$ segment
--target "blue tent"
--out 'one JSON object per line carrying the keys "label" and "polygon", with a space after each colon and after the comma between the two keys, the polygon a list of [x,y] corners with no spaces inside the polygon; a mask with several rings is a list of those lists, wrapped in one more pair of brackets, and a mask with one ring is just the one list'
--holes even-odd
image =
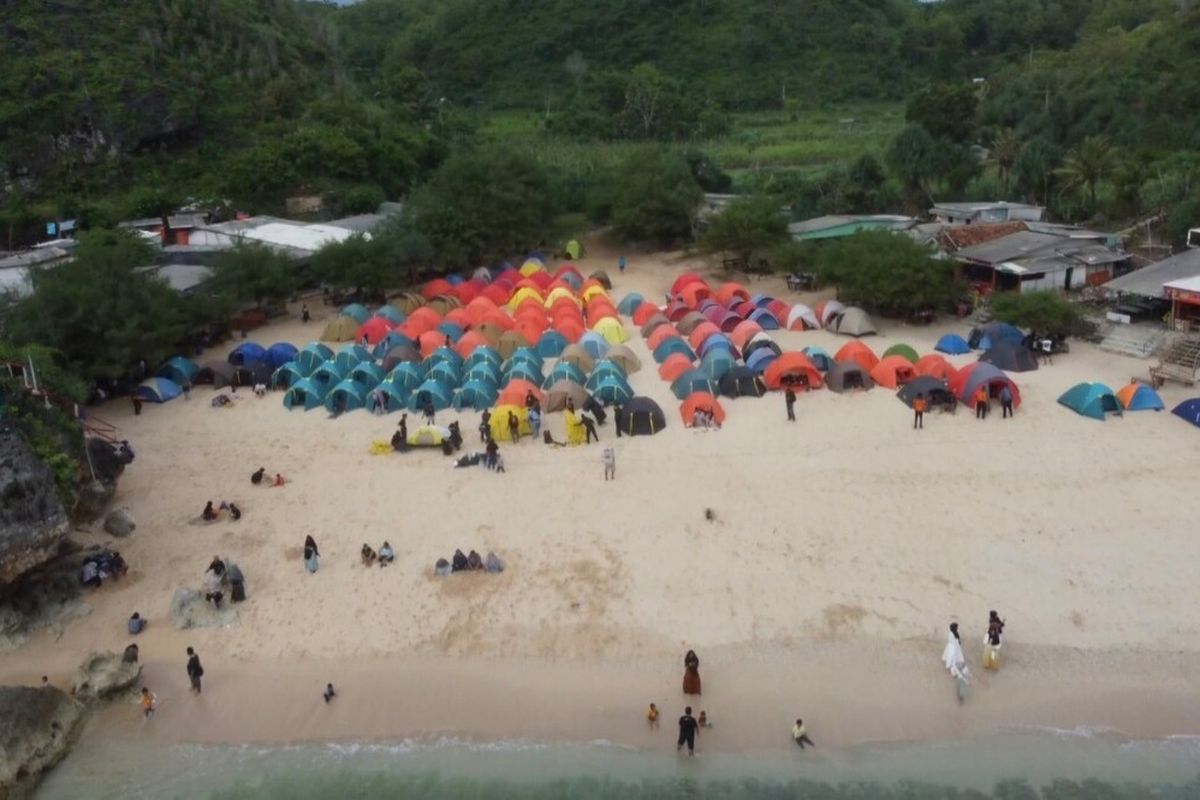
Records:
{"label": "blue tent", "polygon": [[498,368],[502,365],[503,360],[498,351],[491,347],[481,345],[475,348],[464,361],[464,369],[468,369],[480,363],[488,363],[493,365]]}
{"label": "blue tent", "polygon": [[502,379],[502,374],[500,369],[491,363],[483,362],[474,365],[464,371],[462,378],[464,383],[472,380],[484,382],[498,387]]}
{"label": "blue tent", "polygon": [[314,384],[324,387],[324,393],[334,386],[344,380],[352,367],[343,367],[333,360],[320,364],[309,376],[309,380]]}
{"label": "blue tent", "polygon": [[656,362],[660,364],[664,362],[669,356],[675,353],[680,353],[686,356],[690,360],[695,361],[696,355],[688,343],[682,338],[673,336],[663,340],[653,352],[653,356]]}
{"label": "blue tent", "polygon": [[432,365],[426,374],[426,380],[435,380],[447,386],[452,388],[459,385],[462,381],[462,371],[460,367],[448,361],[441,361]]}
{"label": "blue tent", "polygon": [[464,332],[463,328],[459,325],[453,322],[444,320],[436,326],[436,330],[449,338],[453,342],[457,342],[462,336]]}
{"label": "blue tent", "polygon": [[366,322],[371,316],[367,308],[360,304],[352,303],[342,308],[340,312],[340,316],[347,316],[352,318],[360,325]]}
{"label": "blue tent", "polygon": [[805,346],[801,351],[820,371],[827,372],[831,369],[835,362],[830,354],[824,349],[818,346]]}
{"label": "blue tent", "polygon": [[1151,410],[1160,411],[1165,408],[1164,404],[1157,392],[1151,386],[1139,382],[1130,384],[1117,391],[1116,395],[1124,410],[1129,411]]}
{"label": "blue tent", "polygon": [[993,322],[972,329],[968,340],[968,344],[981,350],[989,349],[993,342],[1004,340],[1016,345],[1024,344],[1025,335],[1019,329],[1010,324],[1002,322]]}
{"label": "blue tent", "polygon": [[453,394],[449,387],[439,381],[430,379],[424,382],[411,393],[408,402],[409,410],[415,412],[420,411],[425,400],[429,399],[432,403],[434,410],[439,411],[450,407],[453,398]]}
{"label": "blue tent", "polygon": [[456,410],[472,409],[476,411],[482,411],[493,406],[498,396],[498,390],[495,385],[480,381],[472,380],[464,383],[454,397],[453,404]]}
{"label": "blue tent", "polygon": [[311,374],[316,368],[326,361],[332,359],[334,354],[331,348],[319,342],[310,342],[301,350],[296,355],[294,362],[299,368],[307,374]]}
{"label": "blue tent", "polygon": [[395,348],[401,346],[416,347],[416,343],[406,335],[398,331],[394,330],[387,333],[372,349],[372,357],[381,359],[387,356],[390,351]]}
{"label": "blue tent", "polygon": [[764,308],[759,308],[750,314],[748,319],[755,322],[764,330],[777,330],[781,327],[778,319],[769,311]]}
{"label": "blue tent", "polygon": [[606,405],[623,405],[633,398],[633,392],[627,383],[614,374],[603,375],[599,382],[593,387],[589,386],[595,399]]}
{"label": "blue tent", "polygon": [[382,368],[373,362],[361,362],[351,370],[349,378],[361,384],[368,389],[372,388],[382,381],[384,377],[384,373]]}
{"label": "blue tent", "polygon": [[938,340],[932,348],[940,353],[947,353],[953,356],[960,356],[971,351],[971,345],[967,344],[967,340],[955,333],[948,333]]}
{"label": "blue tent", "polygon": [[320,406],[329,390],[328,386],[315,383],[311,379],[305,378],[292,385],[284,395],[283,403],[286,408],[291,409],[297,405],[307,410]]}
{"label": "blue tent", "polygon": [[1101,383],[1091,383],[1083,382],[1074,386],[1058,398],[1058,402],[1082,415],[1104,421],[1106,412],[1121,415],[1121,407],[1115,395],[1109,387]]}
{"label": "blue tent", "polygon": [[569,380],[582,386],[586,381],[586,377],[584,373],[577,365],[567,362],[559,362],[551,371],[543,383],[542,389],[549,388],[552,384],[560,380]]}
{"label": "blue tent", "polygon": [[1173,409],[1171,413],[1200,428],[1200,398],[1190,398],[1182,402]]}
{"label": "blue tent", "polygon": [[761,348],[753,351],[745,360],[745,365],[756,373],[762,374],[765,370],[779,355],[772,350],[767,348]]}
{"label": "blue tent", "polygon": [[594,331],[587,331],[581,337],[578,343],[593,359],[598,359],[602,358],[609,348],[609,343],[601,334]]}
{"label": "blue tent", "polygon": [[299,382],[307,377],[299,366],[294,362],[288,362],[280,367],[272,374],[270,383],[273,388],[287,388]]}
{"label": "blue tent", "polygon": [[618,312],[623,315],[630,316],[636,308],[644,302],[644,298],[639,292],[631,292],[623,297],[617,306]]}
{"label": "blue tent", "polygon": [[324,404],[327,409],[332,412],[340,405],[343,411],[349,411],[362,408],[366,405],[368,389],[357,381],[347,379],[336,385],[325,397]]}
{"label": "blue tent", "polygon": [[396,365],[384,379],[385,382],[391,382],[407,390],[413,390],[425,380],[426,372],[422,366],[408,362],[401,362]]}
{"label": "blue tent", "polygon": [[170,379],[181,386],[193,382],[196,374],[199,370],[199,366],[189,359],[175,355],[161,366],[158,371],[158,376]]}
{"label": "blue tent", "polygon": [[359,344],[353,344],[342,347],[335,355],[333,361],[348,372],[351,368],[364,361],[371,361],[373,358],[372,354],[366,348]]}
{"label": "blue tent", "polygon": [[284,342],[278,342],[271,345],[265,352],[263,360],[274,368],[278,368],[295,359],[298,353],[297,349],[294,345]]}
{"label": "blue tent", "polygon": [[166,402],[179,396],[182,392],[181,387],[171,379],[160,377],[152,377],[140,384],[134,391],[134,396],[144,401],[160,403]]}
{"label": "blue tent", "polygon": [[556,358],[561,354],[568,344],[568,341],[562,333],[554,330],[547,330],[542,334],[537,343],[536,348],[537,353],[544,358]]}
{"label": "blue tent", "polygon": [[544,382],[544,378],[540,370],[536,368],[530,363],[522,361],[515,364],[502,375],[502,379],[505,384],[513,380],[525,380],[539,387]]}
{"label": "blue tent", "polygon": [[727,335],[723,334],[714,334],[706,339],[700,346],[698,353],[699,357],[702,359],[714,351],[723,351],[729,354],[735,359],[740,356],[738,349]]}
{"label": "blue tent", "polygon": [[391,325],[398,325],[403,324],[406,320],[406,316],[403,312],[391,305],[384,305],[375,311],[375,316],[383,318],[388,321]]}
{"label": "blue tent", "polygon": [[463,276],[456,273],[451,273],[446,276],[446,281],[452,286],[458,286],[464,283],[465,279]]}
{"label": "blue tent", "polygon": [[386,407],[386,411],[391,412],[406,409],[410,391],[390,381],[383,381],[373,388],[371,392],[381,392],[385,399]]}
{"label": "blue tent", "polygon": [[731,353],[723,349],[717,348],[711,350],[704,355],[699,366],[699,370],[708,375],[715,384],[737,363]]}
{"label": "blue tent", "polygon": [[626,386],[629,385],[626,377],[618,371],[609,369],[611,370],[594,370],[587,380],[584,385],[586,389],[594,394],[599,386],[610,379],[618,381]]}
{"label": "blue tent", "polygon": [[229,363],[238,367],[250,362],[261,361],[265,360],[266,350],[262,346],[252,342],[243,342],[233,349],[230,353],[228,359]]}
{"label": "blue tent", "polygon": [[424,359],[423,363],[427,369],[432,368],[433,365],[439,362],[449,362],[454,366],[461,369],[463,362],[463,358],[455,351],[451,348],[443,346],[433,351],[429,356]]}
{"label": "blue tent", "polygon": [[680,376],[671,386],[672,393],[680,400],[686,399],[691,394],[695,392],[706,392],[715,396],[717,392],[717,382],[713,380],[703,372],[697,369],[693,369]]}

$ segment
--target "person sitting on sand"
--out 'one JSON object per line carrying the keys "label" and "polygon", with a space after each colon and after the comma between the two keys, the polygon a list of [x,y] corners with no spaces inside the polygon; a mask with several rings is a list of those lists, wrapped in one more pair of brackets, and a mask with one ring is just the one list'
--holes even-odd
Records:
{"label": "person sitting on sand", "polygon": [[472,549],[468,555],[467,562],[467,568],[470,570],[483,570],[484,568],[483,560],[481,556],[476,550]]}
{"label": "person sitting on sand", "polygon": [[237,521],[241,519],[242,513],[236,504],[231,502],[228,506],[228,508],[232,521]]}
{"label": "person sitting on sand", "polygon": [[435,564],[435,574],[439,576],[445,576],[450,574],[453,570],[451,563],[443,558],[438,558]]}
{"label": "person sitting on sand", "polygon": [[654,729],[658,728],[660,714],[655,703],[651,702],[649,705],[647,712],[647,721],[650,728]]}
{"label": "person sitting on sand", "polygon": [[257,485],[262,483],[266,472],[265,467],[261,467],[252,474],[251,479],[252,484]]}
{"label": "person sitting on sand", "polygon": [[332,683],[327,683],[323,696],[325,703],[329,703],[336,695],[336,691],[335,691]]}
{"label": "person sitting on sand", "polygon": [[702,709],[697,720],[699,729],[702,729],[711,727],[711,724],[708,719],[706,711]]}
{"label": "person sitting on sand", "polygon": [[490,550],[484,562],[484,567],[487,572],[497,574],[503,572],[504,568],[504,565],[500,558],[493,552]]}
{"label": "person sitting on sand", "polygon": [[382,545],[378,553],[378,560],[381,567],[387,566],[389,564],[394,562],[395,554],[393,549],[389,542],[385,540]]}
{"label": "person sitting on sand", "polygon": [[223,595],[221,588],[221,577],[210,568],[205,574],[205,600],[213,603],[214,608],[220,608]]}
{"label": "person sitting on sand", "polygon": [[805,746],[816,747],[811,739],[807,734],[806,726],[804,725],[803,720],[798,718],[795,723],[792,730],[792,737],[796,744],[803,750]]}
{"label": "person sitting on sand", "polygon": [[285,481],[283,477],[280,473],[276,473],[275,478],[273,483],[273,487],[281,487],[285,485]]}
{"label": "person sitting on sand", "polygon": [[468,569],[467,557],[460,549],[456,549],[451,562],[453,571],[455,572],[464,571]]}
{"label": "person sitting on sand", "polygon": [[213,506],[213,501],[208,500],[202,512],[202,519],[205,521],[215,521],[218,517],[218,513]]}
{"label": "person sitting on sand", "polygon": [[214,556],[213,560],[210,563],[208,569],[221,577],[226,571],[226,566],[223,560],[218,556]]}
{"label": "person sitting on sand", "polygon": [[364,567],[368,567],[373,566],[377,558],[377,554],[367,543],[363,543],[361,550],[361,559]]}
{"label": "person sitting on sand", "polygon": [[256,396],[260,398],[265,397],[267,392],[267,388],[265,384],[261,383],[256,383],[253,388],[253,391]]}
{"label": "person sitting on sand", "polygon": [[140,613],[135,611],[131,616],[127,624],[127,630],[130,635],[138,635],[145,627],[145,620],[140,615]]}

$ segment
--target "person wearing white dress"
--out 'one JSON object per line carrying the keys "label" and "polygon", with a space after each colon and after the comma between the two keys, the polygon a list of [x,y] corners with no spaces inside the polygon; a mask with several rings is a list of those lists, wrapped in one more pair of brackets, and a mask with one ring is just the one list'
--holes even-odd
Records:
{"label": "person wearing white dress", "polygon": [[952,623],[949,627],[948,639],[942,655],[942,661],[946,669],[955,680],[960,705],[965,701],[970,679],[970,674],[962,648],[957,623]]}

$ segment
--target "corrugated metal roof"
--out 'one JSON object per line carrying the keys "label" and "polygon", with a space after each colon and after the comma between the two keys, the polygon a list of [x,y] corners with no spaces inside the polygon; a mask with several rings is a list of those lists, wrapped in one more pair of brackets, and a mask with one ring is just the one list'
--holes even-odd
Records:
{"label": "corrugated metal roof", "polygon": [[185,293],[201,285],[213,276],[213,270],[206,266],[174,263],[155,268],[156,276],[166,281],[171,288],[180,293]]}
{"label": "corrugated metal roof", "polygon": [[959,259],[987,265],[993,265],[1009,261],[1017,261],[1054,248],[1066,244],[1065,240],[1058,236],[1027,231],[1020,231],[974,246],[960,249],[957,254]]}
{"label": "corrugated metal roof", "polygon": [[53,247],[43,247],[15,254],[0,260],[0,269],[6,269],[20,267],[27,267],[46,266],[66,259],[71,255],[70,251],[63,247],[55,246]]}
{"label": "corrugated metal roof", "polygon": [[1108,282],[1102,286],[1111,292],[1127,293],[1156,298],[1164,298],[1163,284],[1188,279],[1200,276],[1200,249],[1190,249]]}
{"label": "corrugated metal roof", "polygon": [[910,227],[917,222],[914,218],[901,215],[827,215],[789,224],[788,231],[794,235],[801,235],[807,233],[854,224],[875,224],[893,229],[904,229]]}

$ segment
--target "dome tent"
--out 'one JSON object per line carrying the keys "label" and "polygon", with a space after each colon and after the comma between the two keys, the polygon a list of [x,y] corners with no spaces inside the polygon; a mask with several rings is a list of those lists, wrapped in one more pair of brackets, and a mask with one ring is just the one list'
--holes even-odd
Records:
{"label": "dome tent", "polygon": [[188,358],[176,356],[171,358],[160,367],[157,372],[158,376],[166,378],[181,386],[188,383],[193,383],[200,366]]}
{"label": "dome tent", "polygon": [[718,386],[721,395],[729,398],[746,397],[761,397],[766,391],[766,385],[761,377],[745,366],[735,366],[720,379]]}
{"label": "dome tent", "polygon": [[874,383],[867,371],[857,362],[849,361],[834,364],[826,375],[825,379],[827,387],[835,392],[841,393],[850,389],[861,389],[868,390],[874,387]]}
{"label": "dome tent", "polygon": [[1020,392],[1017,386],[1003,371],[991,364],[984,362],[976,362],[961,369],[948,381],[951,391],[965,404],[972,405],[974,395],[981,385],[986,385],[989,395],[996,397],[1006,385],[1012,394],[1015,407],[1019,407],[1021,400]]}
{"label": "dome tent", "polygon": [[707,411],[712,413],[717,425],[723,425],[727,416],[720,403],[713,395],[702,392],[697,392],[690,395],[681,403],[680,412],[684,427],[692,427],[696,411]]}
{"label": "dome tent", "polygon": [[291,385],[283,397],[283,404],[286,408],[291,409],[297,406],[307,410],[321,406],[328,391],[328,387],[315,383],[311,379],[305,378]]}
{"label": "dome tent", "polygon": [[287,388],[302,380],[307,377],[299,367],[293,362],[289,362],[278,368],[272,375],[270,381],[270,385],[274,388]]}
{"label": "dome tent", "polygon": [[1114,413],[1119,416],[1123,415],[1121,405],[1110,388],[1104,384],[1082,382],[1074,386],[1058,398],[1058,402],[1081,415],[1104,421],[1106,413]]}
{"label": "dome tent", "polygon": [[357,381],[346,379],[336,385],[325,397],[324,402],[326,409],[332,413],[338,411],[350,411],[365,407],[368,388]]}
{"label": "dome tent", "polygon": [[289,362],[294,360],[298,354],[298,349],[292,344],[285,342],[276,342],[266,349],[263,360],[274,368],[278,368]]}
{"label": "dome tent", "polygon": [[857,337],[876,334],[877,328],[872,320],[862,308],[850,307],[841,312],[836,321],[835,331],[839,334]]}
{"label": "dome tent", "polygon": [[618,410],[615,416],[615,424],[622,434],[630,436],[653,435],[664,429],[666,425],[665,415],[660,407],[650,398],[639,396],[631,399]]}
{"label": "dome tent", "polygon": [[1191,398],[1185,400],[1172,409],[1172,414],[1200,428],[1200,398]]}
{"label": "dome tent", "polygon": [[910,407],[918,394],[924,395],[931,405],[940,405],[957,402],[946,381],[930,376],[919,376],[901,387],[897,393],[897,398]]}
{"label": "dome tent", "polygon": [[167,402],[179,396],[182,392],[181,387],[170,379],[161,377],[152,377],[141,383],[133,392],[134,397],[144,401],[159,403]]}
{"label": "dome tent", "polygon": [[239,366],[252,362],[265,360],[266,356],[266,349],[256,343],[250,342],[243,342],[233,349],[230,353],[228,359],[229,363],[234,365]]}
{"label": "dome tent", "polygon": [[1125,411],[1152,410],[1160,411],[1166,408],[1157,392],[1150,386],[1141,382],[1133,381],[1116,391],[1116,397]]}
{"label": "dome tent", "polygon": [[912,364],[915,364],[919,359],[919,355],[915,349],[908,344],[898,343],[887,348],[882,354],[881,359],[884,359],[890,356],[897,355],[902,356]]}
{"label": "dome tent", "polygon": [[693,369],[678,378],[671,386],[671,392],[680,400],[697,391],[715,394],[717,390],[715,383],[707,374],[697,369]]}
{"label": "dome tent", "polygon": [[311,374],[318,366],[333,357],[333,350],[322,343],[313,341],[309,343],[295,355],[294,363],[307,374]]}
{"label": "dome tent", "polygon": [[1000,339],[993,342],[991,347],[981,354],[979,360],[983,362],[990,363],[1003,370],[1011,372],[1022,372],[1038,370],[1038,363],[1034,353],[1022,344],[1015,344],[1006,339]]}
{"label": "dome tent", "polygon": [[455,395],[453,401],[454,408],[459,411],[470,409],[481,412],[493,406],[498,395],[498,391],[495,386],[483,381],[471,380],[464,383]]}
{"label": "dome tent", "polygon": [[937,351],[952,355],[961,355],[970,352],[971,348],[966,340],[956,334],[946,334],[939,338],[934,348]]}

